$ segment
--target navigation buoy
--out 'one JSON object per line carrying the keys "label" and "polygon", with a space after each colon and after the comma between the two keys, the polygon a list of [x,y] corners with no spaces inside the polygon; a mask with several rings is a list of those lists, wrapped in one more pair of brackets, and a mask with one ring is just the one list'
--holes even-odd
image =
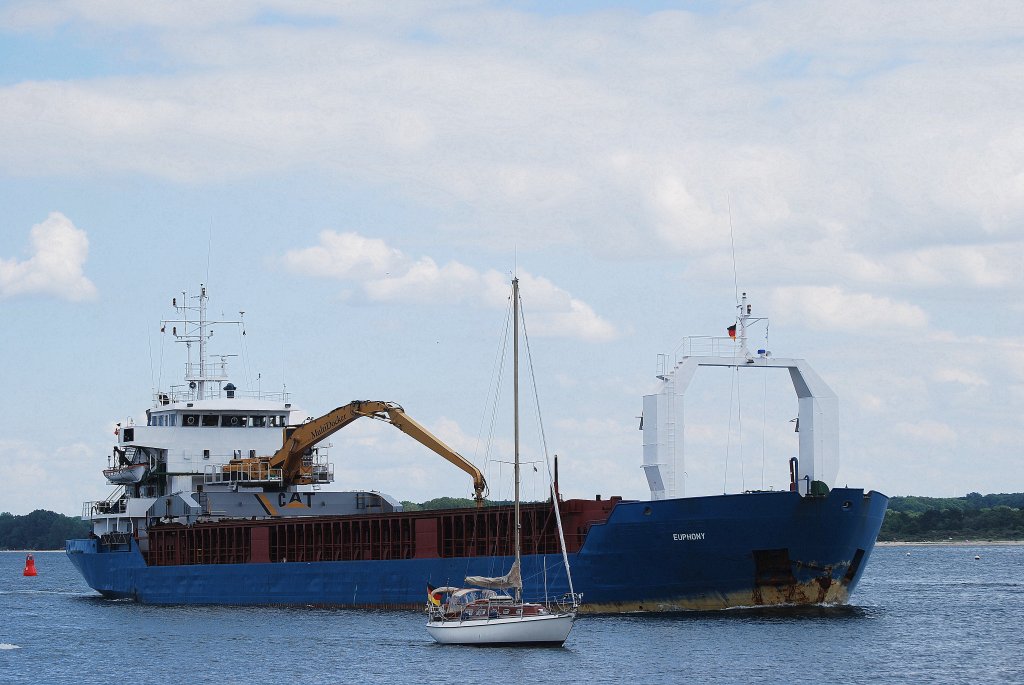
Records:
{"label": "navigation buoy", "polygon": [[32,554],[28,554],[26,558],[26,562],[25,567],[23,573],[24,576],[37,576],[37,572]]}
{"label": "navigation buoy", "polygon": [[976,555],[974,558],[975,560],[979,560],[981,559],[980,555]]}

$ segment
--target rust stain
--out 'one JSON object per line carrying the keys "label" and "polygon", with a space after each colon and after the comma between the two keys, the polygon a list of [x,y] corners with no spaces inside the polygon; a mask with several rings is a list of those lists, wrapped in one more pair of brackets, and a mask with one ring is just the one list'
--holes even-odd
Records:
{"label": "rust stain", "polygon": [[728,593],[715,593],[669,599],[622,602],[592,603],[585,600],[581,607],[581,614],[601,613],[662,612],[691,611],[713,611],[733,608],[794,605],[835,605],[848,603],[849,595],[845,583],[834,582],[829,578],[817,578],[804,583],[794,583],[783,586],[765,585],[754,586],[751,590]]}

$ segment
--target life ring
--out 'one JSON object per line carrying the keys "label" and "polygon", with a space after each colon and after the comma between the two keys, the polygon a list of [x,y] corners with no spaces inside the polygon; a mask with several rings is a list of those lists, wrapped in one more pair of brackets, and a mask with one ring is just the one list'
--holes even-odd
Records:
{"label": "life ring", "polygon": [[185,421],[187,425],[194,425],[196,420],[194,416],[188,416]]}
{"label": "life ring", "polygon": [[236,416],[232,416],[230,420],[230,424],[233,426],[237,426],[239,423],[239,418]]}

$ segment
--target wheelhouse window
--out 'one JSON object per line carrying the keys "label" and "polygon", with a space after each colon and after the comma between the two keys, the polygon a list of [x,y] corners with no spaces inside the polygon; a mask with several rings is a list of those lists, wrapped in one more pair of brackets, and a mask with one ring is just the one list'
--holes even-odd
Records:
{"label": "wheelhouse window", "polygon": [[267,416],[251,416],[251,427],[266,427],[267,423]]}
{"label": "wheelhouse window", "polygon": [[221,418],[221,426],[226,427],[248,427],[248,417],[236,415],[223,415]]}
{"label": "wheelhouse window", "polygon": [[207,427],[215,427],[219,425],[219,415],[213,414],[205,414],[201,415],[202,426]]}
{"label": "wheelhouse window", "polygon": [[188,427],[193,427],[199,425],[199,415],[195,414],[182,414],[182,425]]}
{"label": "wheelhouse window", "polygon": [[284,416],[280,415],[269,416],[269,425],[272,427],[283,427],[285,424]]}

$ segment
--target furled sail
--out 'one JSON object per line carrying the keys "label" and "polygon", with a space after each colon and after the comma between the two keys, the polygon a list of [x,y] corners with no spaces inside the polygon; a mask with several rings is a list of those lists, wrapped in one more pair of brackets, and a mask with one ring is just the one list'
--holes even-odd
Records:
{"label": "furled sail", "polygon": [[469,576],[465,578],[465,583],[479,587],[495,589],[504,589],[515,588],[522,589],[522,583],[519,560],[517,559],[505,576],[497,577]]}

